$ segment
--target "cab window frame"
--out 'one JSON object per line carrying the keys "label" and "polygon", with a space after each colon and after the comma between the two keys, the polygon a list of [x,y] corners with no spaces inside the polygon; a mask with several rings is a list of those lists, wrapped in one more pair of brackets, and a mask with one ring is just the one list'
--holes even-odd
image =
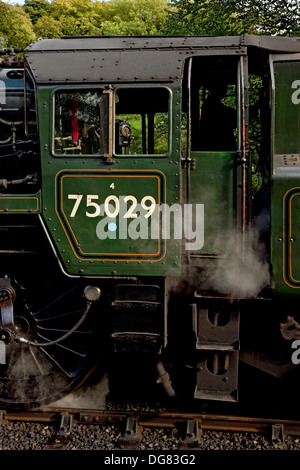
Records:
{"label": "cab window frame", "polygon": [[[94,153],[59,153],[55,148],[55,135],[56,113],[56,97],[58,93],[87,92],[89,91],[94,92],[101,92],[102,95],[105,90],[105,86],[93,85],[88,86],[61,86],[54,89],[51,93],[50,99],[51,105],[50,132],[51,152],[54,157],[61,158],[80,158],[85,157],[90,158],[101,157],[105,157],[109,144],[109,131],[110,133],[109,125],[108,96],[107,99],[106,107],[107,105],[107,113],[106,120],[107,118],[106,131],[106,151]],[[100,117],[99,120],[100,123]]]}
{"label": "cab window frame", "polygon": [[[162,158],[168,158],[172,153],[172,135],[173,119],[172,115],[173,103],[172,104],[173,94],[172,89],[168,86],[164,84],[136,84],[132,85],[128,84],[119,84],[114,89],[113,121],[115,124],[118,114],[134,114],[134,113],[122,113],[117,113],[116,107],[118,99],[118,91],[126,90],[134,92],[136,90],[145,90],[146,93],[148,89],[149,90],[165,90],[168,94],[167,112],[168,116],[168,124],[167,129],[168,133],[167,138],[167,149],[165,153],[142,153],[144,152],[138,153],[127,154],[118,153],[116,147],[116,126],[114,126],[113,133],[113,155],[117,158]],[[135,113],[136,115],[141,113]]]}

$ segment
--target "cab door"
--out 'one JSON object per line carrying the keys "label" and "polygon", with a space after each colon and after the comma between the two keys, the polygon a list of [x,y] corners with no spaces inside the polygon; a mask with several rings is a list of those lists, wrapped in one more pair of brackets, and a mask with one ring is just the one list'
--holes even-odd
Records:
{"label": "cab door", "polygon": [[276,291],[298,294],[300,286],[300,123],[300,54],[287,54],[271,56],[272,98],[272,120],[273,126],[272,155],[273,165],[272,170],[271,227],[271,259],[273,267],[274,286]]}
{"label": "cab door", "polygon": [[202,247],[192,250],[189,254],[194,257],[211,259],[227,252],[231,243],[233,234],[244,233],[246,223],[248,219],[248,179],[246,172],[248,155],[247,142],[247,128],[248,116],[246,112],[248,102],[247,87],[247,56],[238,56],[235,52],[235,56],[225,56],[199,57],[190,59],[188,78],[187,82],[189,107],[188,112],[189,132],[187,153],[186,176],[186,201],[193,206],[200,204],[204,204],[204,234]]}
{"label": "cab door", "polygon": [[[247,166],[248,150],[246,144],[247,117],[246,112],[247,99],[245,91],[247,84],[247,56],[237,56],[236,51],[234,56],[219,56],[201,57],[190,59],[188,78],[188,118],[189,128],[186,170],[186,199],[193,209],[193,215],[197,206],[202,204],[204,211],[203,245],[186,252],[190,265],[200,268],[195,275],[196,284],[192,314],[194,331],[196,338],[196,352],[197,362],[196,385],[194,395],[197,399],[236,401],[238,396],[239,328],[239,308],[234,302],[227,304],[228,296],[234,297],[236,291],[232,289],[232,283],[224,281],[225,270],[231,274],[231,266],[228,259],[241,258],[243,248],[245,228],[248,216],[247,193]],[[216,302],[216,291],[219,298]]]}

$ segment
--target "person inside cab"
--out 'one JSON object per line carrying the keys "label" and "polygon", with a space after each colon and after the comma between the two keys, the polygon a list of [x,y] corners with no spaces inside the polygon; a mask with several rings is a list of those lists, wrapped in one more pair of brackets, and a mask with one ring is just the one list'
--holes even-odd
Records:
{"label": "person inside cab", "polygon": [[237,127],[237,114],[235,109],[224,104],[222,100],[226,97],[228,85],[215,83],[207,86],[207,90],[208,94],[205,99],[201,108],[200,119],[198,150],[203,151],[224,151],[236,151],[237,147],[235,136],[235,131]]}

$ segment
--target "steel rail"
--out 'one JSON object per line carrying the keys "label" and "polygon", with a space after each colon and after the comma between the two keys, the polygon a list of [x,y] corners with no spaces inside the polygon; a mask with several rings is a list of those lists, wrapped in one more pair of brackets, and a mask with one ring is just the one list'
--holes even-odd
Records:
{"label": "steel rail", "polygon": [[20,421],[46,423],[58,423],[62,418],[62,416],[71,416],[76,423],[93,424],[121,424],[130,418],[135,418],[141,427],[153,427],[176,428],[181,426],[190,421],[195,421],[201,430],[263,433],[272,428],[273,425],[281,426],[285,434],[290,435],[300,435],[300,421],[288,419],[283,419],[239,416],[173,412],[154,412],[124,411],[114,411],[87,409],[61,408],[47,408],[38,410],[22,411],[0,410],[1,423],[12,421]]}

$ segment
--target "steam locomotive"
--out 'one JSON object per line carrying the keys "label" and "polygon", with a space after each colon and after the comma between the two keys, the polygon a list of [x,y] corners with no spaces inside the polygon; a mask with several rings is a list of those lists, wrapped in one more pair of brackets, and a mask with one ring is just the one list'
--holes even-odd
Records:
{"label": "steam locomotive", "polygon": [[290,383],[298,375],[297,362],[293,358],[300,332],[298,297],[300,285],[300,174],[300,43],[298,38],[251,36],[221,37],[150,37],[69,37],[36,41],[24,51],[2,48],[0,59],[0,405],[7,408],[34,407],[53,401],[77,388],[97,366],[105,364],[107,355],[149,355],[157,361],[158,379],[164,382],[166,389],[184,399],[233,402],[239,401],[239,368],[242,363]]}

